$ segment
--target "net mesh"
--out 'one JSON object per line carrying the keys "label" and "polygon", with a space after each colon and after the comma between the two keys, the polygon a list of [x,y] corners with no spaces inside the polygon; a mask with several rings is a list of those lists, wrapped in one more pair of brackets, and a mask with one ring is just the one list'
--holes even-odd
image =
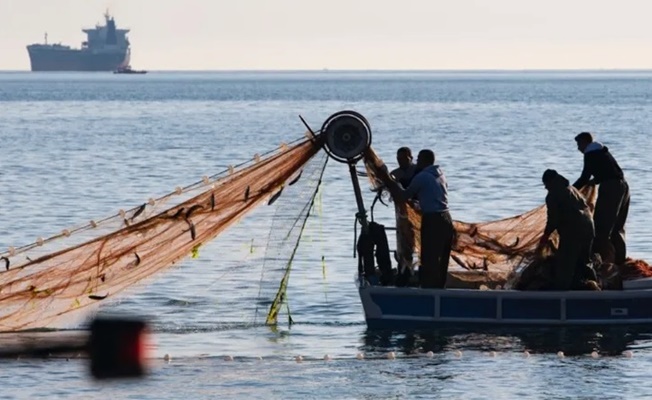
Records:
{"label": "net mesh", "polygon": [[[97,305],[112,298],[129,287],[171,266],[187,256],[196,254],[200,246],[215,237],[266,200],[274,201],[289,183],[297,180],[301,170],[321,148],[313,137],[282,146],[277,150],[254,158],[249,162],[202,180],[184,188],[178,187],[171,193],[105,219],[94,221],[47,238],[38,238],[34,243],[18,248],[10,248],[0,255],[4,267],[0,273],[0,331],[12,331],[48,327],[64,317],[92,309]],[[292,240],[296,239],[296,229],[290,227],[286,236]]]}
{"label": "net mesh", "polygon": [[[290,182],[283,190],[283,202],[279,204],[273,218],[262,267],[255,315],[256,321],[261,320],[265,312],[265,324],[270,325],[277,324],[279,314],[287,299],[287,288],[294,258],[315,200],[328,159],[328,154],[322,152],[309,161],[300,172],[301,185]],[[288,305],[288,321],[292,322]]]}

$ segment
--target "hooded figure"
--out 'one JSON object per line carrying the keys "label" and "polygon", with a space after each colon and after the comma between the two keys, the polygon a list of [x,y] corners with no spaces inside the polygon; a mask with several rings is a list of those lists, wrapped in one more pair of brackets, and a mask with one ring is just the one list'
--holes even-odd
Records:
{"label": "hooded figure", "polygon": [[554,290],[570,290],[579,277],[586,274],[587,265],[590,261],[592,243],[594,236],[594,229],[593,220],[587,204],[583,197],[574,187],[570,186],[569,181],[554,170],[549,169],[544,172],[542,180],[549,193],[546,197],[547,215],[547,223],[539,245],[546,243],[550,235],[556,230],[559,236],[559,247],[555,255],[555,261],[553,272]]}
{"label": "hooded figure", "polygon": [[[584,167],[580,177],[573,185],[577,190],[588,184],[599,184],[599,189],[594,213],[595,233],[594,253],[599,253],[604,261],[611,262],[621,265],[626,261],[625,225],[630,203],[629,187],[622,170],[606,146],[594,141],[592,135],[588,132],[583,132],[575,137],[577,144],[578,150],[584,154]],[[592,175],[594,181],[589,181]]]}
{"label": "hooded figure", "polygon": [[405,201],[416,197],[422,213],[421,228],[421,264],[419,270],[419,279],[421,287],[430,288],[444,288],[446,283],[449,260],[455,232],[448,206],[448,200],[447,181],[440,167],[434,164],[435,156],[432,150],[424,149],[419,152],[417,163],[417,172],[407,189],[402,189],[394,180],[388,185],[393,196]]}

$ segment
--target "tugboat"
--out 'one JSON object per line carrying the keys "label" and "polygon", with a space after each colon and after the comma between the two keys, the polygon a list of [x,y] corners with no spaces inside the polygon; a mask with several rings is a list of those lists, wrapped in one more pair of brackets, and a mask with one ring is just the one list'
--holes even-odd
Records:
{"label": "tugboat", "polygon": [[145,70],[133,70],[128,64],[127,66],[121,67],[114,71],[114,74],[145,74],[148,72]]}

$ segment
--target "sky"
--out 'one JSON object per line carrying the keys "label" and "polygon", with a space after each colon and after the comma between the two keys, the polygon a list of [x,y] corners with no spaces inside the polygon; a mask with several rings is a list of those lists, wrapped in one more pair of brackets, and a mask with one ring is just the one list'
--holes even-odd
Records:
{"label": "sky", "polygon": [[50,43],[60,42],[78,48],[86,35],[80,30],[103,21],[103,14],[107,9],[115,18],[118,28],[129,28],[133,67],[154,70],[305,70],[336,69],[361,70],[586,69],[652,69],[652,1],[646,0],[329,0],[0,0],[0,70],[29,70],[29,60],[25,45],[32,43],[42,43],[46,31]]}

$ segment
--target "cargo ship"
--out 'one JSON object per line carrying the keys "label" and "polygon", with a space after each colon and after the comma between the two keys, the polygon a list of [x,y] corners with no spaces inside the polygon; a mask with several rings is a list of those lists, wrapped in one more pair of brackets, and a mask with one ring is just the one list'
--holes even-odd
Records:
{"label": "cargo ship", "polygon": [[27,46],[32,71],[114,71],[128,66],[130,59],[130,44],[127,37],[128,29],[117,29],[114,18],[108,12],[104,14],[105,24],[96,26],[90,29],[83,29],[87,36],[87,40],[83,42],[81,48],[72,48],[66,45],[47,43],[47,32],[45,36],[45,44],[32,44]]}

